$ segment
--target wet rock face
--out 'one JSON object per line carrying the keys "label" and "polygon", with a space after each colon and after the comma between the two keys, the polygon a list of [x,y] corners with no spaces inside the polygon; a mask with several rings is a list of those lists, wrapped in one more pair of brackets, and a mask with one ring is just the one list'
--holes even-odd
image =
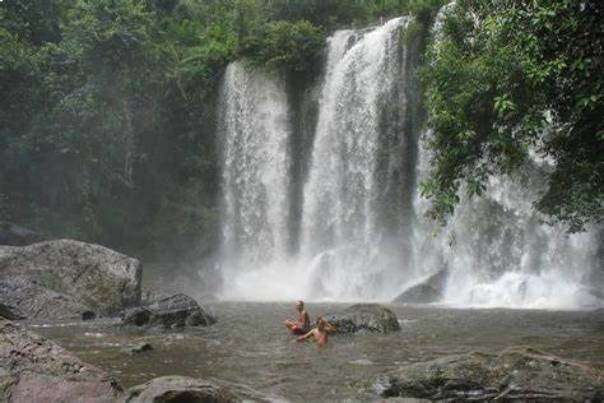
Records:
{"label": "wet rock face", "polygon": [[108,374],[75,358],[59,346],[9,321],[0,320],[0,401],[8,401],[16,403],[45,402],[115,402],[121,395],[121,388]]}
{"label": "wet rock face", "polygon": [[[139,261],[99,245],[69,240],[56,240],[20,247],[0,246],[0,280],[6,281],[18,279],[31,282],[34,286],[27,285],[27,292],[34,292],[36,286],[41,292],[45,290],[62,295],[70,303],[86,307],[86,310],[105,315],[110,315],[140,303],[141,293],[140,282],[142,269]],[[36,309],[32,307],[23,311],[31,311]],[[68,309],[68,317],[71,317],[71,309]],[[84,311],[77,308],[78,314]]]}
{"label": "wet rock face", "polygon": [[389,309],[377,304],[356,304],[338,313],[334,313],[326,316],[325,319],[337,328],[337,333],[344,334],[349,334],[364,331],[380,333],[388,333],[401,330],[397,316]]}
{"label": "wet rock face", "polygon": [[25,317],[18,308],[17,308],[13,305],[9,305],[2,303],[0,303],[0,319],[15,320],[20,320],[25,319]]}
{"label": "wet rock face", "polygon": [[208,381],[181,376],[167,376],[154,379],[142,385],[136,386],[128,390],[124,402],[131,403],[180,403],[184,402],[191,403],[232,403],[240,401],[238,398],[226,389]]}
{"label": "wet rock face", "polygon": [[382,397],[401,397],[459,401],[464,400],[484,401],[496,399],[507,401],[601,401],[604,397],[604,373],[600,370],[553,356],[528,348],[518,347],[505,350],[498,355],[475,353],[453,356],[407,366],[395,372],[377,378],[373,386]]}
{"label": "wet rock face", "polygon": [[13,320],[26,319],[68,319],[80,317],[85,312],[90,310],[87,306],[79,303],[69,296],[50,290],[39,285],[37,282],[18,277],[0,281],[0,301],[4,302],[10,309],[13,313],[13,317],[3,316],[7,319]]}
{"label": "wet rock face", "polygon": [[23,246],[47,240],[46,236],[37,232],[28,229],[14,224],[12,223],[0,221],[0,245],[17,246]]}
{"label": "wet rock face", "polygon": [[421,283],[411,287],[402,293],[391,302],[396,303],[430,303],[439,301],[442,298],[448,276],[448,270],[440,270]]}
{"label": "wet rock face", "polygon": [[215,318],[205,312],[195,300],[183,294],[179,294],[172,296],[160,299],[141,307],[132,308],[123,312],[121,316],[123,325],[169,328],[175,328],[187,326],[208,326],[216,322]]}

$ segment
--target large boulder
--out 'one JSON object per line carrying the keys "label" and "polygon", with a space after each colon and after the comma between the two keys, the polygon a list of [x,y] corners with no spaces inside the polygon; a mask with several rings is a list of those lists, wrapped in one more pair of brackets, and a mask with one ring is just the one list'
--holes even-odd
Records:
{"label": "large boulder", "polygon": [[422,282],[407,289],[393,300],[393,303],[430,303],[439,301],[443,296],[444,291],[448,277],[448,271],[444,269],[432,275]]}
{"label": "large boulder", "polygon": [[34,281],[18,277],[13,279],[0,280],[0,301],[4,301],[7,308],[13,313],[12,317],[3,315],[7,319],[15,320],[28,318],[29,319],[58,319],[79,318],[84,313],[90,310],[90,308],[78,302],[71,297],[40,286]]}
{"label": "large boulder", "polygon": [[26,318],[23,314],[23,313],[18,310],[19,309],[13,306],[1,303],[0,304],[0,319],[15,320],[21,320]]}
{"label": "large boulder", "polygon": [[384,397],[396,397],[421,398],[433,400],[460,401],[464,400],[483,401],[497,400],[508,401],[529,401],[533,402],[548,401],[602,401],[604,397],[604,372],[586,365],[569,361],[525,347],[517,347],[506,350],[497,355],[478,353],[451,356],[423,363],[419,363],[403,367],[388,375],[378,377],[374,385],[377,392]]}
{"label": "large boulder", "polygon": [[231,403],[240,401],[235,395],[225,388],[208,381],[182,376],[166,376],[154,379],[144,384],[130,388],[127,392],[123,402],[128,403],[179,403],[183,402],[192,403]]}
{"label": "large boulder", "polygon": [[122,390],[116,382],[106,373],[77,359],[59,346],[9,321],[0,320],[0,401],[18,403],[43,402],[47,403],[60,402],[115,402],[121,395]]}
{"label": "large boulder", "polygon": [[47,240],[46,236],[42,234],[8,222],[0,221],[0,245],[19,246],[23,246]]}
{"label": "large boulder", "polygon": [[178,294],[173,296],[162,298],[143,306],[129,309],[123,312],[121,316],[123,325],[127,325],[153,327],[161,327],[167,329],[188,326],[208,326],[215,323],[216,319],[204,311],[195,300],[188,296],[183,294]]}
{"label": "large boulder", "polygon": [[324,318],[337,328],[337,333],[343,334],[356,333],[362,331],[381,333],[389,333],[395,331],[399,331],[400,327],[397,316],[389,309],[377,304],[356,304],[338,313],[329,314]]}
{"label": "large boulder", "polygon": [[73,302],[86,307],[91,311],[106,315],[114,314],[127,307],[140,304],[141,292],[141,265],[139,261],[99,245],[70,240],[54,240],[21,247],[0,246],[0,280],[10,280],[19,279],[31,282],[41,289],[46,289],[65,296]]}

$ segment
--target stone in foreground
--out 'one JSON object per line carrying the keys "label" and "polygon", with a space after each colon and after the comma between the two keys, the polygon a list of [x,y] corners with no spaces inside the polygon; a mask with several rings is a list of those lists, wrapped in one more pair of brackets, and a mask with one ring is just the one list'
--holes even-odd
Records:
{"label": "stone in foreground", "polygon": [[167,329],[188,326],[208,326],[216,322],[215,318],[205,312],[193,298],[183,294],[178,294],[173,296],[160,299],[144,306],[130,309],[122,313],[122,324],[127,325],[153,327],[161,327]]}
{"label": "stone in foreground", "polygon": [[239,402],[238,398],[226,389],[213,383],[204,380],[181,376],[167,376],[154,379],[142,385],[135,386],[128,390],[124,402],[129,403],[178,403],[182,402],[193,403],[228,403]]}
{"label": "stone in foreground", "polygon": [[65,296],[80,305],[86,306],[88,310],[104,315],[114,314],[127,307],[139,304],[141,295],[141,265],[139,261],[99,245],[70,240],[56,240],[20,247],[0,246],[0,281],[18,278],[30,281],[40,287]]}
{"label": "stone in foreground", "polygon": [[388,333],[401,330],[397,316],[389,309],[377,304],[356,304],[338,313],[334,313],[326,316],[326,319],[333,325],[335,325],[339,334],[349,334],[364,331],[379,333]]}
{"label": "stone in foreground", "polygon": [[485,401],[489,400],[542,402],[549,401],[602,401],[604,397],[604,373],[587,365],[564,360],[526,347],[516,347],[505,350],[497,355],[477,353],[458,355],[406,366],[391,374],[379,377],[373,386],[382,397],[403,397],[453,401]]}
{"label": "stone in foreground", "polygon": [[108,374],[75,358],[59,346],[9,321],[0,320],[0,401],[9,401],[15,403],[43,402],[47,403],[62,402],[115,402],[121,395],[121,388]]}
{"label": "stone in foreground", "polygon": [[407,289],[392,301],[394,303],[430,303],[437,302],[442,299],[448,276],[448,270],[441,270],[432,275],[424,281]]}

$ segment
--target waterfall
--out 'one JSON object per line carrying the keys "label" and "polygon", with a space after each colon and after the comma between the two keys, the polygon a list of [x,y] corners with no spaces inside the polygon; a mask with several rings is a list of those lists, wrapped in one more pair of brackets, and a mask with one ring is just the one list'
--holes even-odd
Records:
{"label": "waterfall", "polygon": [[[602,265],[602,227],[569,236],[562,224],[551,225],[532,207],[544,190],[553,162],[533,156],[515,175],[491,177],[484,198],[463,200],[444,228],[438,229],[425,216],[430,204],[417,193],[417,184],[428,177],[431,163],[427,144],[432,132],[426,129],[420,138],[421,115],[416,70],[419,63],[419,43],[405,36],[412,19],[405,16],[366,30],[338,30],[329,39],[320,92],[313,99],[318,115],[314,131],[308,128],[311,118],[299,125],[310,105],[299,102],[292,104],[287,78],[279,72],[249,67],[240,61],[227,66],[221,98],[222,189],[223,193],[221,266],[224,298],[262,300],[306,299],[317,300],[388,300],[434,273],[446,269],[448,276],[440,303],[454,306],[576,309],[603,305],[596,296],[604,280]],[[442,12],[437,18],[433,34],[436,41],[443,40],[439,31],[443,18]],[[308,136],[297,131],[297,126],[304,126]]]}
{"label": "waterfall", "polygon": [[223,212],[222,219],[222,273],[231,293],[240,297],[251,291],[241,274],[252,273],[259,268],[277,264],[284,259],[289,236],[287,227],[289,206],[288,195],[290,159],[288,153],[288,141],[290,134],[290,120],[284,78],[277,73],[252,68],[240,62],[229,64],[226,71],[222,91],[220,129],[222,144],[222,163]]}
{"label": "waterfall", "polygon": [[[414,226],[414,249],[418,257],[416,264],[425,274],[445,269],[449,274],[441,303],[457,306],[566,309],[598,306],[603,304],[594,294],[599,285],[587,286],[602,268],[601,248],[597,233],[602,229],[592,228],[585,233],[568,234],[563,224],[547,224],[547,218],[535,211],[534,204],[546,190],[547,175],[553,168],[554,162],[531,153],[528,163],[512,175],[498,175],[490,177],[484,197],[472,200],[464,199],[446,225],[436,236],[430,221],[420,219]],[[426,144],[432,134],[428,129],[421,138],[418,154],[418,182],[427,179],[430,169],[430,152]],[[433,36],[437,46],[443,39],[442,28],[445,14],[456,5],[452,2],[442,8],[435,21]],[[413,204],[418,217],[424,217],[430,204],[417,195]]]}
{"label": "waterfall", "polygon": [[[370,31],[338,31],[329,40],[327,63],[322,93],[319,103],[319,115],[308,179],[304,191],[301,256],[308,274],[307,294],[313,298],[364,299],[383,298],[395,292],[390,286],[396,287],[405,274],[404,256],[399,253],[403,247],[405,235],[401,230],[401,218],[405,194],[389,189],[393,177],[401,174],[401,163],[407,136],[414,135],[404,131],[404,119],[406,104],[404,77],[409,54],[400,41],[401,33],[410,22],[411,18],[398,18]],[[392,118],[386,113],[393,102],[401,111]]]}
{"label": "waterfall", "polygon": [[[450,273],[441,303],[454,306],[562,309],[592,307],[601,304],[588,286],[592,273],[599,269],[598,242],[595,229],[582,233],[568,234],[564,225],[546,223],[546,218],[534,210],[534,203],[545,190],[547,172],[552,168],[551,162],[533,157],[513,176],[499,175],[490,178],[484,196],[478,199],[464,199],[446,225],[435,237],[430,222],[424,220],[415,227],[416,247],[422,257],[418,262],[419,266],[430,273],[444,268]],[[419,176],[425,178],[429,170],[429,151],[424,147],[420,147]],[[427,211],[429,203],[418,196],[414,205],[420,215]]]}

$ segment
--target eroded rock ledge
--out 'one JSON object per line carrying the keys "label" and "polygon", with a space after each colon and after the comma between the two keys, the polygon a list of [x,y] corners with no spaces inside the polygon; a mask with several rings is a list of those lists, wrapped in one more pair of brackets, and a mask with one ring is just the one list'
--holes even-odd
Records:
{"label": "eroded rock ledge", "polygon": [[569,361],[525,347],[514,347],[495,354],[472,353],[447,357],[423,363],[419,363],[403,367],[393,373],[379,377],[375,380],[374,388],[382,397],[402,397],[452,401],[491,401],[489,400],[542,402],[549,401],[602,401],[604,397],[604,375],[602,371],[580,363]]}

